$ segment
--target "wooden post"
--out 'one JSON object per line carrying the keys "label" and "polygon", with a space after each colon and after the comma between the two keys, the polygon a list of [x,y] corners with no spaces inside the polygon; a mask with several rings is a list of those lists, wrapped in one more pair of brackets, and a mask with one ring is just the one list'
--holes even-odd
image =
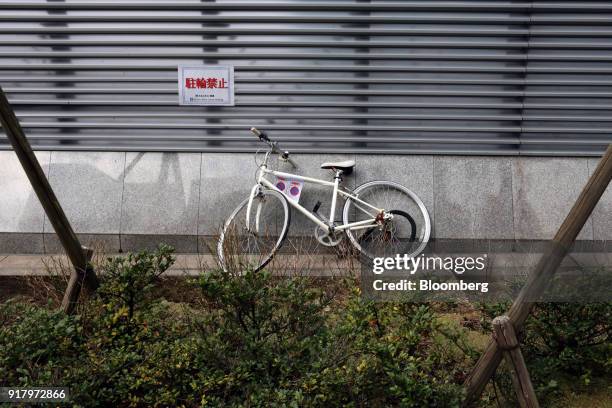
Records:
{"label": "wooden post", "polygon": [[13,148],[38,198],[57,234],[63,247],[75,269],[70,279],[73,283],[68,285],[61,307],[67,312],[72,312],[74,304],[78,298],[81,286],[79,282],[83,282],[88,289],[93,291],[97,288],[99,283],[94,271],[89,266],[88,250],[81,245],[55,195],[34,153],[4,92],[0,86],[0,123],[4,129],[7,137]]}
{"label": "wooden post", "polygon": [[519,347],[519,343],[516,334],[508,316],[499,316],[494,319],[492,323],[494,332],[493,333],[494,338],[502,352],[511,372],[512,380],[519,404],[520,408],[539,408],[539,404],[522,354]]}
{"label": "wooden post", "polygon": [[[531,310],[534,300],[541,296],[567,253],[612,179],[612,144],[610,144],[600,162],[542,257],[530,275],[525,285],[513,303],[508,313],[509,318],[515,330],[519,333]],[[466,390],[466,396],[465,405],[471,405],[480,395],[501,361],[502,355],[496,341],[492,339],[465,382]]]}
{"label": "wooden post", "polygon": [[[90,262],[93,256],[93,250],[84,247],[87,262],[84,273],[79,273],[79,269],[75,268],[75,272],[71,274],[61,305],[62,309],[68,313],[72,313],[73,311],[84,284],[86,282],[85,277],[89,275],[96,276]],[[98,287],[97,278],[95,288],[86,285],[86,289],[93,290]]]}

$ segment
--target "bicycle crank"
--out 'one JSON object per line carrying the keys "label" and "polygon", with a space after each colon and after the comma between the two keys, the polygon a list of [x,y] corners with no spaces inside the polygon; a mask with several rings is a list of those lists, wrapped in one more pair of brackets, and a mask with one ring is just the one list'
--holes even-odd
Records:
{"label": "bicycle crank", "polygon": [[344,235],[342,234],[330,233],[326,230],[319,226],[315,227],[315,236],[318,241],[323,245],[329,247],[333,247],[338,245],[342,240]]}

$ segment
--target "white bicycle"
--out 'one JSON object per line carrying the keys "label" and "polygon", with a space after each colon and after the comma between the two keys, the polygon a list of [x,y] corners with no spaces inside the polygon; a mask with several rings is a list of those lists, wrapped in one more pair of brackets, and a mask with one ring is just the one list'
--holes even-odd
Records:
{"label": "white bicycle", "polygon": [[[333,182],[269,169],[269,160],[272,153],[279,154],[281,160],[297,167],[287,151],[281,152],[277,143],[256,128],[251,128],[252,132],[269,146],[257,173],[257,182],[251,190],[250,194],[231,214],[224,224],[217,247],[221,267],[227,270],[233,258],[247,256],[249,267],[256,271],[262,269],[274,258],[286,239],[291,219],[290,207],[294,208],[315,225],[314,235],[320,244],[329,247],[338,245],[345,234],[354,247],[369,260],[379,257],[393,256],[397,254],[415,257],[424,250],[430,237],[431,225],[428,211],[419,197],[407,188],[395,182],[383,181],[370,181],[351,191],[342,185],[343,176],[348,175],[353,171],[356,163],[352,160],[324,163],[320,167],[334,172]],[[329,217],[322,216],[318,212],[321,202],[311,212],[298,202],[304,183],[310,183],[328,187],[331,191],[331,201]],[[336,209],[339,196],[345,200],[341,223],[335,222]]]}

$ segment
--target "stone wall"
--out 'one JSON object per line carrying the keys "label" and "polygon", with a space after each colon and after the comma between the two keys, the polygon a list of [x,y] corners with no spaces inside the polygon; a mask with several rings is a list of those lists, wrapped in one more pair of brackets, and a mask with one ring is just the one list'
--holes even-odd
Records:
{"label": "stone wall", "polygon": [[[254,182],[256,167],[252,154],[97,152],[37,152],[38,157],[65,211],[84,244],[102,243],[108,253],[150,247],[162,241],[176,246],[179,252],[193,253],[206,251],[205,241],[216,234],[224,219],[247,194]],[[321,162],[332,160],[354,158],[357,163],[355,172],[344,181],[351,187],[375,179],[385,179],[399,182],[411,189],[422,198],[432,217],[433,239],[499,240],[546,240],[552,237],[598,163],[598,159],[576,158],[447,156],[339,155],[295,155],[302,174],[324,178],[330,177],[329,171],[318,169]],[[55,253],[60,251],[57,239],[13,152],[0,150],[0,253]],[[608,188],[602,200],[579,236],[582,241],[612,241],[612,188]],[[329,204],[329,198],[319,187],[306,185],[301,202],[310,209],[318,199]],[[295,212],[291,231],[295,233],[309,232],[314,228]],[[286,164],[280,164],[280,169],[291,170]]]}

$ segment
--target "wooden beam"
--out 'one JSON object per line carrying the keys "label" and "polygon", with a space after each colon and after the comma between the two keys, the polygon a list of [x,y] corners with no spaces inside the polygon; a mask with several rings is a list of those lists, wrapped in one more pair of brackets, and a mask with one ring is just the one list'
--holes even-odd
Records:
{"label": "wooden beam", "polygon": [[94,287],[92,287],[91,282],[87,285],[85,277],[90,276],[96,276],[90,262],[93,256],[93,250],[84,247],[87,261],[86,268],[84,273],[80,273],[76,267],[75,272],[71,274],[61,305],[62,309],[68,313],[72,313],[77,302],[84,285],[87,290],[92,291],[98,287],[97,278]]}
{"label": "wooden beam", "polygon": [[[602,159],[586,184],[577,200],[533,271],[531,272],[525,285],[513,303],[508,313],[509,318],[516,332],[520,332],[533,306],[535,300],[541,296],[567,253],[612,179],[612,143],[607,149]],[[501,361],[502,354],[495,340],[490,340],[486,349],[476,364],[473,370],[464,383],[467,391],[465,405],[469,405],[479,398],[486,385]]]}
{"label": "wooden beam", "polygon": [[[87,251],[80,243],[51,187],[49,182],[42,169],[4,92],[0,86],[0,122],[38,198],[57,234],[63,247],[75,269],[71,277],[71,281],[82,282],[90,290],[95,290],[99,283],[94,271],[88,266],[89,262]],[[81,285],[69,285],[62,304],[63,309],[68,312],[72,311],[74,304],[78,298]],[[71,301],[66,303],[67,299]]]}
{"label": "wooden beam", "polygon": [[517,396],[518,403],[521,408],[539,408],[539,404],[522,354],[519,347],[519,343],[516,334],[508,316],[499,316],[494,319],[492,323],[494,332],[493,331],[494,338],[502,352],[511,373],[513,385]]}

